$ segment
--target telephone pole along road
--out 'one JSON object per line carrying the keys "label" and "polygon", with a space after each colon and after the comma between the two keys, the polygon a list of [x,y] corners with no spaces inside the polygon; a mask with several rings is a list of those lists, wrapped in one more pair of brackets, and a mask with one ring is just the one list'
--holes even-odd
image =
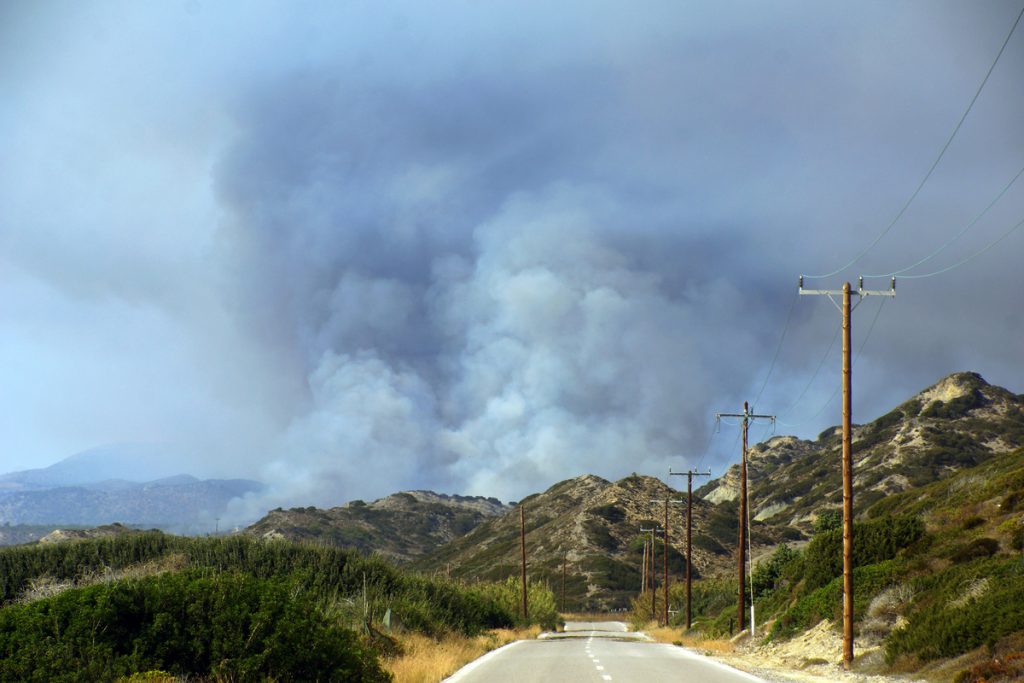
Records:
{"label": "telephone pole along road", "polygon": [[546,638],[516,642],[492,652],[471,663],[447,679],[447,683],[526,683],[557,681],[561,683],[653,683],[688,681],[704,683],[764,683],[764,679],[742,672],[677,646],[645,641],[641,634],[628,632],[625,624],[618,622],[567,622],[564,633],[552,634]]}

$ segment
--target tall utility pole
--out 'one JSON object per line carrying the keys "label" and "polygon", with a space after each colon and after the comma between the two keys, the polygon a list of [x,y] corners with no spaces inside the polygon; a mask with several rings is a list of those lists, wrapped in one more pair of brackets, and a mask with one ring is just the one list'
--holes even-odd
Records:
{"label": "tall utility pole", "polygon": [[527,577],[526,553],[525,532],[525,506],[520,502],[521,538],[521,575],[522,603],[521,607],[524,623],[528,623]]}
{"label": "tall utility pole", "polygon": [[562,573],[561,592],[561,613],[565,613],[565,598],[566,576],[566,561],[567,557],[566,553],[563,553]]}
{"label": "tall utility pole", "polygon": [[678,500],[671,500],[667,498],[662,500],[652,500],[651,503],[664,503],[663,542],[664,547],[663,558],[663,617],[664,625],[668,626],[669,618],[669,583],[668,562],[669,540],[669,522],[668,511],[670,503],[680,504],[684,501]]}
{"label": "tall utility pole", "polygon": [[669,475],[686,475],[688,484],[687,489],[687,529],[686,552],[686,627],[688,631],[691,627],[691,621],[692,617],[691,606],[691,592],[692,578],[691,574],[692,556],[692,546],[691,542],[692,528],[692,482],[694,476],[710,476],[710,467],[707,472],[702,472],[691,470],[684,472],[673,472],[670,467]]}
{"label": "tall utility pole", "polygon": [[655,570],[655,532],[659,530],[655,527],[647,529],[641,528],[641,532],[648,532],[650,535],[649,544],[650,550],[647,565],[648,565],[649,577],[647,584],[651,594],[651,607],[652,619],[657,620],[656,603]]}
{"label": "tall utility pole", "polygon": [[645,594],[647,587],[647,573],[648,551],[648,542],[646,538],[644,540],[641,579],[641,595]]}
{"label": "tall utility pole", "polygon": [[[895,277],[892,278],[890,290],[864,290],[862,276],[859,280],[858,289],[852,292],[849,282],[844,283],[842,290],[804,290],[803,285],[803,276],[799,276],[799,295],[826,295],[842,312],[842,455],[843,495],[843,609],[844,621],[843,652],[844,668],[850,669],[853,659],[853,597],[854,593],[853,578],[853,465],[851,441],[852,403],[851,320],[851,295],[855,294],[860,297],[858,304],[867,296],[895,296]],[[836,303],[834,296],[842,296],[841,305]]]}
{"label": "tall utility pole", "polygon": [[[747,506],[747,461],[748,423],[757,419],[770,419],[774,424],[775,416],[771,415],[756,415],[751,413],[747,402],[744,402],[744,410],[742,414],[726,413],[718,413],[715,418],[730,417],[742,418],[742,439],[741,482],[738,539],[739,543],[738,566],[738,614],[737,619],[739,632],[744,630],[744,607],[746,590],[745,581],[746,566]],[[751,636],[753,636],[754,610],[753,600],[751,600]]]}

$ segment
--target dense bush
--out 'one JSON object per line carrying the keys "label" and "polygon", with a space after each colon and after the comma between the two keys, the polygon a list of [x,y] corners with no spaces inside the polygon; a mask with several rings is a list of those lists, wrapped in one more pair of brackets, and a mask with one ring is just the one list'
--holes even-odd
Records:
{"label": "dense bush", "polygon": [[[906,516],[890,516],[871,521],[854,524],[854,565],[859,567],[878,563],[896,557],[899,552],[920,540],[925,534],[924,524],[919,518]],[[808,545],[804,554],[804,577],[807,589],[812,590],[828,584],[833,578],[841,576],[843,562],[842,531],[838,529],[816,535]]]}
{"label": "dense bush", "polygon": [[769,595],[781,586],[784,574],[791,575],[797,573],[794,563],[802,563],[802,558],[800,553],[790,548],[785,544],[780,544],[768,559],[760,562],[753,570],[751,580],[751,593],[759,599]]}
{"label": "dense bush", "polygon": [[[837,577],[825,585],[800,596],[795,603],[777,619],[770,633],[772,638],[786,638],[802,630],[812,627],[823,619],[839,620],[842,616],[842,577]],[[872,565],[858,567],[854,568],[854,617],[859,620],[864,614],[871,601],[881,590],[902,580],[905,569],[899,562],[891,560]]]}
{"label": "dense bush", "polygon": [[364,557],[353,551],[330,547],[303,545],[287,542],[264,542],[244,537],[190,538],[151,533],[46,546],[23,546],[0,551],[0,585],[5,603],[11,601],[24,591],[31,579],[44,575],[59,580],[75,580],[107,568],[119,569],[174,553],[185,555],[191,567],[244,572],[258,578],[293,578],[321,600],[331,601],[364,594],[368,612],[366,618],[381,617],[388,608],[407,627],[432,635],[439,635],[447,631],[474,634],[484,629],[512,625],[513,616],[493,602],[449,582],[404,573],[381,559]]}
{"label": "dense bush", "polygon": [[987,558],[996,554],[999,549],[999,542],[995,539],[986,537],[982,537],[973,540],[954,549],[949,558],[955,563],[962,563],[981,558]]}
{"label": "dense bush", "polygon": [[352,631],[328,622],[317,608],[314,598],[287,581],[258,579],[238,573],[204,574],[195,571],[72,589],[50,599],[0,609],[0,679],[60,681],[105,680],[158,668],[180,676],[214,676],[241,681],[273,679],[281,681],[386,681],[390,679]]}
{"label": "dense bush", "polygon": [[[543,629],[554,630],[561,622],[554,596],[551,590],[542,583],[529,581],[527,587],[528,623],[540,625]],[[522,593],[522,583],[520,577],[509,577],[506,581],[495,583],[483,583],[474,585],[470,590],[488,602],[495,602],[505,613],[521,615]]]}
{"label": "dense bush", "polygon": [[[735,578],[712,578],[692,582],[691,594],[692,598],[691,612],[695,627],[710,634],[727,633],[729,615],[734,616],[737,605],[738,584]],[[671,623],[677,626],[685,624],[686,595],[684,582],[676,582],[670,586],[670,605],[679,611],[671,617]],[[649,594],[645,602],[636,604],[640,611],[650,612],[650,599]]]}
{"label": "dense bush", "polygon": [[[1019,597],[1024,594],[1024,577],[1019,558],[979,560],[965,565],[956,565],[942,572],[920,578],[914,583],[920,597],[909,616],[907,625],[891,634],[886,645],[886,658],[891,663],[900,657],[907,656],[926,661],[942,657],[956,656],[982,645],[992,645],[1005,635],[1024,629],[1024,602]],[[973,595],[968,593],[970,587],[981,585],[985,588]]]}
{"label": "dense bush", "polygon": [[842,509],[827,509],[818,513],[815,519],[814,526],[814,534],[822,534],[830,531],[841,530],[843,521]]}

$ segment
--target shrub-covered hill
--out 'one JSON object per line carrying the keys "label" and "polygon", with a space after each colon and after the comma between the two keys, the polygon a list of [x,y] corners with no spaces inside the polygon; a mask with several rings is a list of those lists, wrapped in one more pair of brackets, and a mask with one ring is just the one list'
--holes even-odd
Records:
{"label": "shrub-covered hill", "polygon": [[[1010,681],[1024,675],[1024,663],[1019,656],[1024,640],[1024,447],[1013,451],[992,455],[980,464],[965,467],[943,479],[886,498],[869,506],[855,526],[854,604],[858,654],[877,647],[876,669],[926,673],[933,681],[972,680]],[[758,616],[770,639],[786,639],[829,619],[838,627],[841,622],[841,532],[837,515],[821,514],[812,541],[802,550],[782,546],[754,568],[752,585]],[[725,633],[736,611],[736,581],[724,579],[698,582],[693,595],[698,628],[713,633]],[[674,600],[684,600],[677,590]]]}
{"label": "shrub-covered hill", "polygon": [[[975,373],[963,372],[948,376],[872,422],[853,428],[854,490],[858,510],[865,511],[874,503],[901,492],[911,492],[959,471],[975,467],[996,456],[1024,446],[1024,397],[990,384]],[[837,427],[826,430],[813,442],[789,436],[774,437],[750,448],[748,473],[751,510],[754,519],[795,525],[809,531],[820,509],[841,506],[841,430]],[[700,495],[708,502],[722,503],[738,498],[739,467],[734,465],[723,477],[700,488]]]}
{"label": "shrub-covered hill", "polygon": [[245,534],[258,538],[308,541],[356,549],[366,554],[378,553],[400,562],[406,562],[430,552],[447,542],[466,534],[484,521],[504,513],[511,508],[494,498],[438,494],[430,491],[405,491],[369,503],[357,500],[338,507],[323,510],[313,507],[271,510],[265,517],[246,529]]}
{"label": "shrub-covered hill", "polygon": [[[683,502],[669,506],[669,572],[677,578],[685,575],[685,495],[653,477],[632,475],[614,483],[589,474],[556,484],[542,493],[532,495],[519,502],[525,512],[526,542],[530,575],[561,589],[563,558],[566,566],[566,610],[595,610],[625,607],[640,586],[645,534],[640,528],[662,527],[664,516],[664,499]],[[468,579],[500,580],[520,572],[520,515],[518,507],[489,521],[414,563],[414,567]],[[735,504],[711,504],[695,496],[693,516],[693,575],[712,574],[735,564],[733,552],[736,543],[738,511]],[[780,525],[757,523],[753,536],[754,549],[769,547],[787,539],[802,539],[800,531]],[[657,556],[661,558],[663,544],[660,532],[657,537]]]}
{"label": "shrub-covered hill", "polygon": [[[184,677],[220,676],[232,680],[291,680],[386,681],[377,656],[395,645],[383,632],[389,628],[440,637],[448,633],[474,634],[488,628],[512,626],[519,588],[509,585],[463,585],[404,572],[380,558],[367,558],[354,551],[277,541],[265,542],[243,537],[187,539],[156,532],[47,545],[21,546],[0,550],[0,680],[109,680],[138,671],[163,670]],[[530,588],[531,618],[552,627],[556,618],[552,594],[537,583]],[[57,587],[38,599],[38,586]]]}

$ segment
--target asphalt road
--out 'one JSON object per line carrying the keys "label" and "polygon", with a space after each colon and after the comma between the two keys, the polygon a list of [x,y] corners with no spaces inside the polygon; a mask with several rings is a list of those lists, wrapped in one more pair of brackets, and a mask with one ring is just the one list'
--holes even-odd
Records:
{"label": "asphalt road", "polygon": [[488,654],[465,667],[446,680],[450,683],[524,683],[539,682],[576,683],[654,683],[691,681],[695,683],[739,683],[764,682],[760,678],[741,672],[677,646],[647,642],[639,634],[627,632],[625,624],[618,622],[568,622],[566,632],[531,641],[518,641]]}

